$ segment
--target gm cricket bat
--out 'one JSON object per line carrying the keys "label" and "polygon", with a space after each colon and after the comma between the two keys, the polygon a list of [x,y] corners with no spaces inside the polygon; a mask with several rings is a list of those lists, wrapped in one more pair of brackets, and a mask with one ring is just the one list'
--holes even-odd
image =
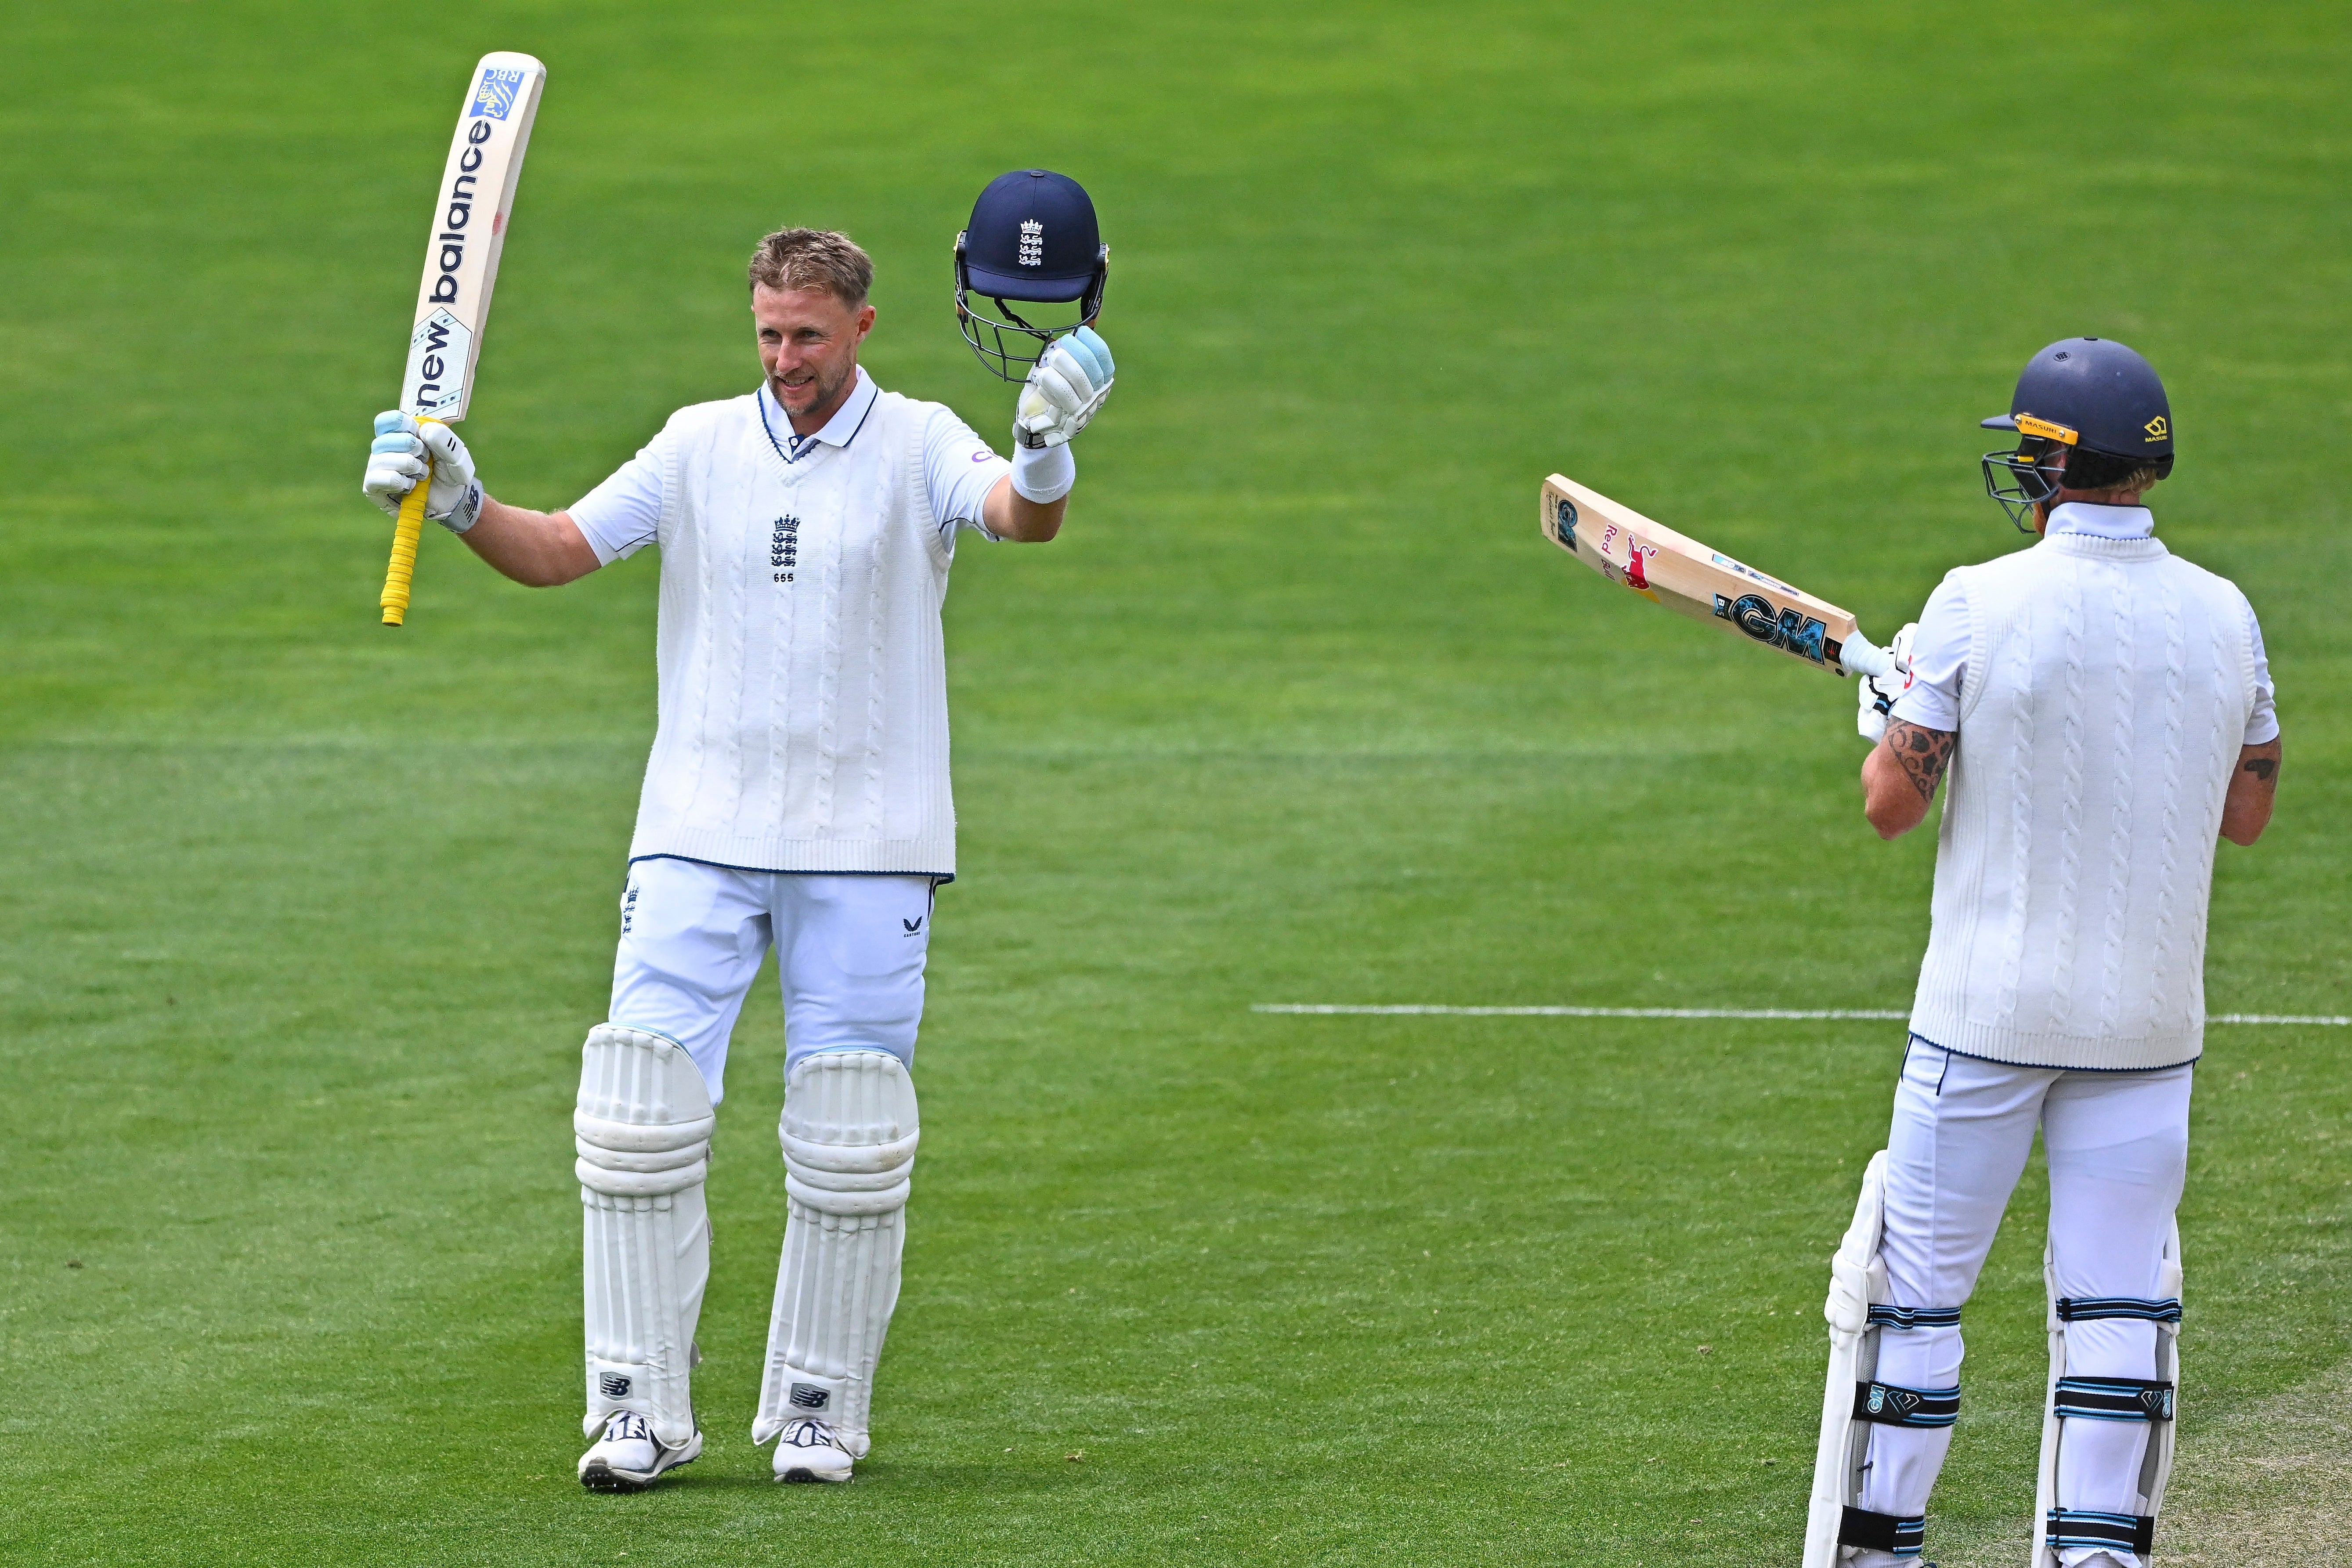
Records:
{"label": "gm cricket bat", "polygon": [[1865,676],[1888,673],[1895,668],[1892,656],[1859,634],[1853,615],[1709,548],[1557,473],[1542,486],[1540,524],[1544,536],[1606,579],[1683,616],[1723,627],[1825,670]]}
{"label": "gm cricket bat", "polygon": [[[454,424],[467,411],[508,220],[546,72],[541,61],[528,55],[500,51],[485,55],[475,68],[437,193],[398,407],[419,419]],[[405,497],[399,514],[381,603],[384,626],[399,626],[404,620],[430,479],[429,474]]]}

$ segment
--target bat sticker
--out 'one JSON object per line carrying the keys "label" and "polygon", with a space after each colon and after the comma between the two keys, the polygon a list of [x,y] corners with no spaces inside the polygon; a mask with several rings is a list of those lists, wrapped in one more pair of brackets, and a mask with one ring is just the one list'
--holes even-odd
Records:
{"label": "bat sticker", "polygon": [[1789,595],[1796,595],[1800,591],[1790,585],[1780,582],[1736,560],[1710,551],[1715,564]]}
{"label": "bat sticker", "polygon": [[[1572,552],[1576,549],[1575,525],[1578,520],[1577,510],[1572,500],[1563,497],[1558,500],[1555,525],[1556,537],[1559,543]],[[976,459],[985,454],[975,454]]]}
{"label": "bat sticker", "polygon": [[1816,664],[1825,664],[1830,656],[1825,642],[1827,625],[1797,607],[1778,609],[1762,595],[1748,594],[1733,601],[1719,594],[1714,596],[1715,616],[1729,621],[1751,638],[1805,658]]}

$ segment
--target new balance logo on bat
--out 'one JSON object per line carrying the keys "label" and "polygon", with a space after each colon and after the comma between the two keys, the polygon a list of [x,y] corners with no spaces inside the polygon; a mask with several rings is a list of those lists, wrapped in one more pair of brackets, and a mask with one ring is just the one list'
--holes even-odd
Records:
{"label": "new balance logo on bat", "polygon": [[1825,664],[1830,654],[1825,647],[1826,625],[1797,607],[1779,610],[1763,595],[1749,594],[1732,600],[1721,595],[1714,595],[1714,616],[1729,621],[1746,635],[1770,647],[1793,653],[1817,664]]}
{"label": "new balance logo on bat", "polygon": [[460,401],[472,355],[473,334],[446,309],[436,309],[413,331],[404,386],[403,407],[416,416],[437,416]]}
{"label": "new balance logo on bat", "polygon": [[419,363],[419,381],[415,391],[418,398],[436,401],[446,368],[446,357],[456,323],[446,311],[436,310],[418,330],[421,340],[422,357]]}
{"label": "new balance logo on bat", "polygon": [[479,171],[484,161],[482,146],[494,133],[494,126],[487,120],[478,119],[466,131],[465,141],[468,143],[457,161],[459,172],[454,178],[446,197],[442,231],[438,234],[437,265],[441,274],[429,296],[431,302],[446,305],[457,302],[459,294],[457,274],[462,267]]}

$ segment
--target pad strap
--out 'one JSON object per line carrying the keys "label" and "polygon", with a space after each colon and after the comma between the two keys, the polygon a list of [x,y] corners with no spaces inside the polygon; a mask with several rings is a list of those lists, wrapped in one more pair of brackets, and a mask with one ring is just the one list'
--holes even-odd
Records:
{"label": "pad strap", "polygon": [[1889,1552],[1899,1557],[1916,1558],[1923,1552],[1925,1518],[1904,1518],[1848,1506],[1844,1508],[1837,1538],[1839,1544]]}
{"label": "pad strap", "polygon": [[2046,1542],[2053,1551],[2079,1548],[2123,1549],[2146,1558],[2151,1554],[2155,1517],[2053,1508],[2047,1514]]}
{"label": "pad strap", "polygon": [[1876,1382],[1857,1383],[1853,1415],[1853,1419],[1886,1425],[1921,1428],[1948,1427],[1956,1422],[1960,1389],[1915,1390]]}
{"label": "pad strap", "polygon": [[2179,1323],[2182,1315],[2181,1302],[2177,1297],[2157,1300],[2113,1297],[2096,1298],[2059,1298],[2054,1304],[2055,1314],[2062,1322],[2113,1319],[2127,1319]]}
{"label": "pad strap", "polygon": [[2175,1386],[2172,1383],[2125,1378],[2068,1377],[2058,1380],[2053,1394],[2053,1412],[2060,1417],[2135,1422],[2171,1421],[2173,1415]]}
{"label": "pad strap", "polygon": [[1960,1318],[1960,1308],[1914,1308],[1878,1303],[1869,1306],[1866,1320],[1869,1324],[1906,1331],[1916,1329],[1941,1328],[1957,1328]]}

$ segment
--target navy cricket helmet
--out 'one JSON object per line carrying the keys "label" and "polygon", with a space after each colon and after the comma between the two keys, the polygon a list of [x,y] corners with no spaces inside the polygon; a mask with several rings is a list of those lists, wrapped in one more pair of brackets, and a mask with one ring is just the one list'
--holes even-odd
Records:
{"label": "navy cricket helmet", "polygon": [[[1022,380],[1055,338],[1097,320],[1107,283],[1108,247],[1101,241],[1094,205],[1083,187],[1067,176],[1041,169],[1010,172],[989,183],[954,247],[954,300],[961,331],[983,365],[1009,381]],[[1028,304],[1076,303],[1078,319],[1055,326],[1035,326],[1012,308],[1014,301]],[[998,314],[986,314],[974,304],[979,297],[993,300]]]}
{"label": "navy cricket helmet", "polygon": [[2032,359],[2018,379],[2010,414],[1981,420],[1981,427],[2018,432],[2017,447],[1984,454],[1980,460],[1988,490],[2022,531],[2032,531],[2031,517],[2036,506],[2054,500],[2061,485],[2081,491],[2112,489],[2143,469],[2154,468],[2158,479],[2169,475],[2175,457],[2168,397],[2156,372],[2139,353],[2115,341],[2082,336],[2051,343]]}

